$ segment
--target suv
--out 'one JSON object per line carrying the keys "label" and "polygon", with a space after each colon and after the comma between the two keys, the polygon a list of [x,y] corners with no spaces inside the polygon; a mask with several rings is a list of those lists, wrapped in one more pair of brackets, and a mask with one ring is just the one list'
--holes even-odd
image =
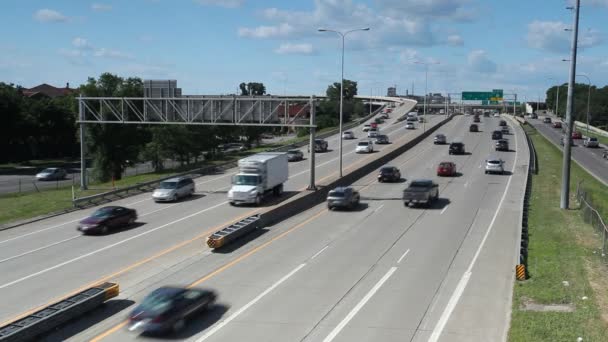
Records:
{"label": "suv", "polygon": [[381,168],[377,177],[378,181],[381,182],[388,181],[393,182],[397,182],[401,180],[401,174],[398,168],[393,166],[386,166]]}
{"label": "suv", "polygon": [[472,132],[479,132],[479,129],[477,124],[471,124],[469,128],[469,131]]}
{"label": "suv", "polygon": [[373,145],[371,141],[361,141],[357,144],[355,152],[358,153],[372,153],[373,151]]}
{"label": "suv", "polygon": [[583,145],[586,147],[591,148],[591,147],[595,148],[599,147],[599,143],[597,138],[593,137],[589,137],[584,140]]}
{"label": "suv", "polygon": [[450,155],[455,154],[465,154],[465,147],[464,143],[460,142],[452,142],[449,146],[449,153]]}
{"label": "suv", "polygon": [[497,141],[495,145],[495,150],[498,151],[507,151],[508,153],[509,149],[508,140],[502,139],[501,139]]}
{"label": "suv", "polygon": [[177,177],[169,179],[160,182],[159,187],[153,192],[152,197],[155,202],[168,201],[176,201],[180,198],[194,195],[195,189],[195,185],[193,181],[190,177]]}
{"label": "suv", "polygon": [[[315,139],[315,152],[327,152],[328,148],[328,142],[323,139]],[[308,148],[308,152],[310,152],[310,145]]]}
{"label": "suv", "polygon": [[503,135],[501,131],[497,130],[495,130],[494,132],[493,130],[492,136],[492,140],[499,140],[503,138]]}
{"label": "suv", "polygon": [[367,133],[367,137],[369,138],[373,138],[377,137],[379,132],[377,128],[371,128]]}
{"label": "suv", "polygon": [[486,160],[485,170],[485,174],[494,173],[503,174],[505,173],[504,168],[504,162],[503,160],[499,158],[491,157]]}
{"label": "suv", "polygon": [[338,187],[333,190],[329,191],[327,198],[327,206],[329,210],[334,210],[332,209],[339,208],[354,209],[359,206],[360,200],[360,194],[351,187]]}

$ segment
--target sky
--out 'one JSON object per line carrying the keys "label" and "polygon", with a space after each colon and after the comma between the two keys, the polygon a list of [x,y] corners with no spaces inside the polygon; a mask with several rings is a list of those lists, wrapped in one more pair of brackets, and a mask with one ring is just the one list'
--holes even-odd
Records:
{"label": "sky", "polygon": [[[499,1],[495,0],[125,0],[70,0],[2,0],[0,4],[0,21],[4,28],[0,41],[0,81],[30,87],[43,83],[59,86],[77,86],[104,72],[145,79],[175,79],[186,95],[210,95],[234,93],[241,82],[263,82],[271,95],[323,95],[329,84],[339,81],[341,62],[341,37],[335,32],[318,32],[319,28],[343,31],[368,27],[370,31],[354,31],[345,36],[344,77],[358,82],[359,94],[385,95],[387,87],[396,86],[399,94],[424,94],[425,82],[429,93],[453,93],[499,89],[529,101],[542,100],[548,86],[568,81],[570,52],[572,36],[573,11],[566,8],[575,4],[572,0]],[[588,75],[594,85],[601,87],[608,85],[608,45],[607,38],[608,0],[581,0],[577,73]],[[576,77],[579,82],[588,82],[582,77]]]}

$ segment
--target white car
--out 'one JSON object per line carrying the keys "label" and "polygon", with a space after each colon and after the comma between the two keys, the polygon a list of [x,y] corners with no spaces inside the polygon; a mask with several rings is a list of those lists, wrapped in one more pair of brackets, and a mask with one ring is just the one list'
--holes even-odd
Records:
{"label": "white car", "polygon": [[378,135],[378,131],[374,129],[370,129],[367,134],[368,138],[376,138]]}
{"label": "white car", "polygon": [[504,162],[501,158],[491,157],[486,160],[485,170],[485,174],[492,174],[494,173],[503,174],[505,173],[504,166]]}
{"label": "white car", "polygon": [[363,128],[363,132],[367,132],[371,129],[371,125],[367,124],[365,124]]}
{"label": "white car", "polygon": [[500,114],[496,113],[495,114],[494,112],[493,117],[500,117]]}
{"label": "white car", "polygon": [[585,139],[583,143],[584,146],[590,148],[595,148],[599,147],[599,142],[597,138],[593,137],[589,137]]}
{"label": "white car", "polygon": [[361,141],[357,144],[355,152],[358,153],[369,153],[373,152],[373,143],[370,141]]}
{"label": "white car", "polygon": [[355,139],[354,133],[351,131],[345,131],[344,133],[343,131],[342,138],[345,139]]}
{"label": "white car", "polygon": [[415,125],[412,123],[408,122],[405,126],[406,129],[415,129]]}

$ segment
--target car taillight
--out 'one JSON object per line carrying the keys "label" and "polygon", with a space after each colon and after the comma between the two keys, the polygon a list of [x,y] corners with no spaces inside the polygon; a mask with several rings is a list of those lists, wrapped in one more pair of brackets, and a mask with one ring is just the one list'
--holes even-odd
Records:
{"label": "car taillight", "polygon": [[167,318],[163,315],[159,315],[157,316],[150,321],[154,323],[159,323],[165,321],[166,319]]}

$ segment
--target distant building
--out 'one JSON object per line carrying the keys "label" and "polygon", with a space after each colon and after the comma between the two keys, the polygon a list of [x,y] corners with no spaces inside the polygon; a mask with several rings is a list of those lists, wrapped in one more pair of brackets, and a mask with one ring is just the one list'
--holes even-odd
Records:
{"label": "distant building", "polygon": [[177,80],[144,80],[144,97],[149,98],[162,98],[181,97],[182,95],[182,89],[177,87]]}
{"label": "distant building", "polygon": [[387,97],[397,97],[397,91],[396,87],[389,87],[387,90]]}
{"label": "distant building", "polygon": [[70,88],[69,83],[66,83],[66,88],[58,88],[45,83],[37,86],[29,89],[23,88],[22,90],[22,94],[27,97],[34,98],[44,97],[53,98],[65,96],[76,93],[77,89]]}

